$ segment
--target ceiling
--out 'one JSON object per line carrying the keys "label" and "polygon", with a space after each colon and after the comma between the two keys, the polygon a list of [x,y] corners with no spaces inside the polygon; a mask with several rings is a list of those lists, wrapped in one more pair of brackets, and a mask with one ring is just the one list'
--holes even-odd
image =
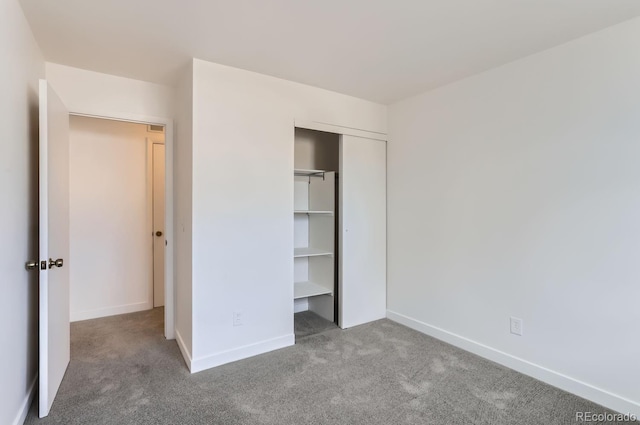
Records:
{"label": "ceiling", "polygon": [[47,61],[154,82],[172,84],[182,67],[193,57],[283,78],[383,103],[390,103],[517,59],[640,15],[640,1],[636,0],[102,0],[19,0]]}

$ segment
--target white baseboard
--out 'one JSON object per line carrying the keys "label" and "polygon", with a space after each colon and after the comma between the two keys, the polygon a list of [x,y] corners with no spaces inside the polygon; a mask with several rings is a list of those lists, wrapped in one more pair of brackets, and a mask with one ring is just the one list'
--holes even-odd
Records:
{"label": "white baseboard", "polygon": [[401,314],[387,310],[387,318],[420,332],[495,362],[529,376],[603,406],[620,413],[634,415],[640,418],[640,403],[630,400],[558,372],[546,368],[477,342]]}
{"label": "white baseboard", "polygon": [[122,314],[130,313],[152,309],[154,304],[148,302],[143,302],[110,307],[70,313],[70,321],[73,322],[98,318]]}
{"label": "white baseboard", "polygon": [[294,345],[295,341],[294,333],[241,347],[192,360],[190,369],[192,373],[199,372],[214,367],[268,352],[278,349]]}
{"label": "white baseboard", "polygon": [[191,371],[192,365],[192,357],[190,351],[186,346],[182,337],[178,329],[175,329],[175,338],[181,353],[189,370]]}
{"label": "white baseboard", "polygon": [[37,389],[38,376],[37,373],[32,382],[22,403],[14,421],[13,420],[13,425],[23,425],[34,397],[36,393]]}

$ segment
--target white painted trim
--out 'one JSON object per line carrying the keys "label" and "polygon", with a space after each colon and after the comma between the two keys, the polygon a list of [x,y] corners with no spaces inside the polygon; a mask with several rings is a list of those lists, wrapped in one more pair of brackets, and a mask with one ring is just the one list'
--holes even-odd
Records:
{"label": "white painted trim", "polygon": [[180,351],[187,366],[190,371],[192,370],[192,358],[191,354],[184,341],[179,331],[176,328],[175,333],[176,341],[178,345]]}
{"label": "white painted trim", "polygon": [[327,123],[313,121],[294,119],[294,127],[339,134],[355,136],[360,137],[378,140],[387,141],[388,137],[387,134],[340,126]]}
{"label": "white painted trim", "polygon": [[448,331],[395,312],[387,309],[387,318],[415,330],[490,360],[551,385],[621,413],[634,415],[640,418],[640,403],[625,398],[563,374],[525,360]]}
{"label": "white painted trim", "polygon": [[153,308],[153,302],[148,300],[144,302],[134,303],[112,307],[76,312],[72,312],[70,316],[70,321],[73,322],[86,320],[122,314],[132,313],[147,310]]}
{"label": "white painted trim", "polygon": [[225,364],[286,347],[291,346],[295,344],[295,338],[294,333],[282,336],[226,351],[214,354],[209,356],[193,359],[191,363],[191,373],[194,373]]}
{"label": "white painted trim", "polygon": [[[85,117],[128,122],[149,125],[147,124],[162,125],[167,125],[166,121],[171,119],[152,116],[148,116],[142,115],[117,112],[106,112],[102,113],[73,110],[69,109],[69,114],[71,115]],[[166,129],[165,131],[165,137],[166,135]]]}
{"label": "white painted trim", "polygon": [[150,116],[94,109],[92,110],[69,110],[70,115],[122,121],[145,124],[165,125],[165,232],[167,243],[165,254],[165,316],[164,320],[165,330],[165,338],[170,339],[175,339],[175,303],[174,280],[174,245],[175,241],[174,226],[173,183],[174,127],[172,118]]}
{"label": "white painted trim", "polygon": [[16,417],[12,423],[12,425],[22,425],[24,422],[29,411],[32,402],[35,396],[36,392],[36,384],[38,381],[38,375],[37,373],[31,384],[16,416]]}

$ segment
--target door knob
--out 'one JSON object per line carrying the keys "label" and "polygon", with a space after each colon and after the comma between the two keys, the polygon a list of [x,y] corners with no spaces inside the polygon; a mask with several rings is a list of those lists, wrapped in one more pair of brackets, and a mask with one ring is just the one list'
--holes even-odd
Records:
{"label": "door knob", "polygon": [[162,231],[156,231],[155,234],[158,238],[159,237],[163,235]]}
{"label": "door knob", "polygon": [[50,257],[48,267],[49,265],[49,269],[53,268],[54,266],[59,268],[63,267],[63,259],[52,260]]}
{"label": "door knob", "polygon": [[30,261],[26,262],[25,266],[27,270],[35,270],[37,269],[39,265],[39,261]]}

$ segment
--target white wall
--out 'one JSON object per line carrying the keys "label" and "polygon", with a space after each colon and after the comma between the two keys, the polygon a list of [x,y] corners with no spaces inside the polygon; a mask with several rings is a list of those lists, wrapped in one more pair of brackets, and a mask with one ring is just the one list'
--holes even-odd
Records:
{"label": "white wall", "polygon": [[[193,371],[293,344],[293,214],[294,119],[316,121],[382,133],[386,132],[386,107],[351,97],[271,77],[194,59],[193,124]],[[241,312],[244,325],[233,327],[232,321],[234,311]]]}
{"label": "white wall", "polygon": [[174,163],[175,171],[175,218],[176,255],[175,278],[176,306],[176,339],[189,367],[191,367],[192,349],[192,228],[192,141],[193,115],[193,69],[191,63],[184,71],[176,90],[175,109],[176,137]]}
{"label": "white wall", "polygon": [[47,62],[46,67],[46,77],[52,87],[64,102],[70,112],[99,116],[117,116],[126,115],[132,118],[139,116],[141,121],[145,121],[148,116],[154,117],[169,118],[173,116],[174,89],[168,86],[95,72]]}
{"label": "white wall", "polygon": [[[617,410],[640,414],[640,341],[638,337],[640,286],[640,100],[639,18],[558,47],[390,106],[390,142],[388,146],[389,239],[388,306],[390,317],[529,373]],[[524,335],[520,337],[509,334],[509,316],[524,319]]]}
{"label": "white wall", "polygon": [[152,247],[150,173],[152,164],[148,152],[147,138],[155,142],[164,142],[164,134],[147,132],[147,125],[117,121],[70,116],[70,259],[68,263],[70,268],[71,321],[75,321],[145,310],[153,307],[152,268]]}
{"label": "white wall", "polygon": [[4,64],[0,67],[0,126],[2,133],[0,140],[0,233],[4,242],[0,245],[0,320],[3,325],[0,329],[0,340],[4,344],[0,352],[0,424],[22,424],[37,373],[38,347],[37,343],[38,317],[37,312],[38,272],[26,272],[24,265],[27,260],[36,260],[38,252],[38,79],[44,77],[44,61],[20,7],[16,0],[0,0],[0,55]]}

